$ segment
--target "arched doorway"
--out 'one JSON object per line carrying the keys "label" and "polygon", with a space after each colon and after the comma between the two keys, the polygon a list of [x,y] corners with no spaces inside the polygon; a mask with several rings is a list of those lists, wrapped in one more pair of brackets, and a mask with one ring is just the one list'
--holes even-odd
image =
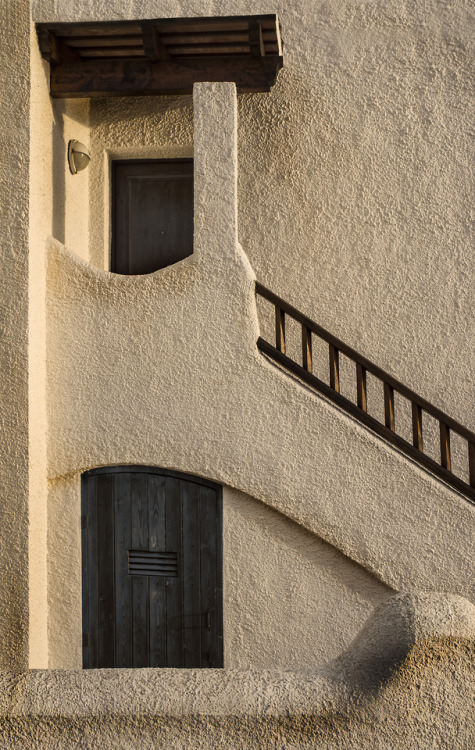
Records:
{"label": "arched doorway", "polygon": [[83,473],[82,481],[83,668],[127,667],[223,667],[222,610],[222,487],[197,477],[152,467],[136,466],[115,466],[96,469]]}

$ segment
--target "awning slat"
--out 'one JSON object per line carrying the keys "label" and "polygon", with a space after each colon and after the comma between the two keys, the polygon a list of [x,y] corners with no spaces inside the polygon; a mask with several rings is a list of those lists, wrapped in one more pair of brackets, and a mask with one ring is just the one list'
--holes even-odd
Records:
{"label": "awning slat", "polygon": [[[42,56],[51,64],[51,96],[56,97],[76,97],[191,93],[194,81],[235,81],[239,91],[251,92],[268,91],[273,84],[283,63],[279,21],[276,15],[209,17],[102,22],[36,24]],[[165,77],[173,69],[162,67],[171,61],[174,65],[172,78],[166,82]],[[242,66],[246,60],[251,64]]]}

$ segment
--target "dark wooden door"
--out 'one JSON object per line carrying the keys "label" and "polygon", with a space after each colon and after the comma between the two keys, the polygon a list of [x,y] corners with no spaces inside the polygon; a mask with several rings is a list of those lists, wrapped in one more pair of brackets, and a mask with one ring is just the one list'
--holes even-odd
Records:
{"label": "dark wooden door", "polygon": [[195,477],[155,468],[123,466],[95,469],[82,475],[83,635],[83,664],[85,668],[124,667],[223,667],[222,610],[222,492],[219,486]]}
{"label": "dark wooden door", "polygon": [[174,263],[193,253],[193,163],[192,159],[173,160],[142,160],[113,162],[113,198],[112,202],[113,226],[111,270],[121,274],[147,274]]}

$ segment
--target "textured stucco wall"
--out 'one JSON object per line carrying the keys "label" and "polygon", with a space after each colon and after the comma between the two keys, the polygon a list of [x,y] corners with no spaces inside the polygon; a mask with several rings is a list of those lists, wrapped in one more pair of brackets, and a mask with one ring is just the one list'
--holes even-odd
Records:
{"label": "textured stucco wall", "polygon": [[[73,5],[67,0],[33,0],[35,16],[40,20],[79,20],[279,12],[285,44],[285,65],[271,94],[241,96],[239,102],[239,228],[241,242],[259,279],[319,322],[468,426],[475,427],[474,368],[474,258],[471,248],[470,210],[473,200],[471,171],[470,124],[473,117],[473,8],[463,0],[446,3],[430,0],[422,5],[399,0],[309,2],[305,0],[204,0],[198,4],[167,0],[79,0]],[[163,128],[143,136],[143,128],[163,111],[163,103],[122,101],[111,105],[94,102],[109,149],[118,141],[124,148],[145,140],[152,146],[161,144]],[[174,140],[173,121],[165,140]],[[93,259],[100,266],[101,247]],[[149,114],[143,121],[140,115],[148,108]]]}
{"label": "textured stucco wall", "polygon": [[32,23],[30,67],[31,82],[29,134],[31,155],[29,178],[30,191],[29,220],[30,242],[28,276],[29,317],[28,324],[29,494],[29,618],[30,622],[29,661],[31,667],[46,667],[48,663],[47,612],[47,517],[48,493],[47,478],[46,339],[46,250],[48,238],[52,236],[71,247],[79,256],[88,257],[88,222],[89,214],[88,189],[89,177],[84,172],[72,177],[67,162],[67,145],[71,137],[89,143],[89,100],[53,102],[49,95],[49,67],[40,56],[34,25]]}
{"label": "textured stucco wall", "polygon": [[[224,652],[226,669],[252,668],[257,669],[281,668],[294,669],[321,666],[337,656],[348,646],[374,609],[393,592],[370,574],[335,549],[287,518],[240,492],[223,487],[223,580]],[[49,669],[79,669],[82,665],[82,635],[80,493],[80,475],[72,475],[50,482],[48,525],[49,544],[48,565],[49,582],[48,597],[48,616]]]}
{"label": "textured stucco wall", "polygon": [[[198,8],[164,0],[121,2],[33,2],[37,20],[77,20],[279,11],[286,41],[286,66],[271,94],[239,98],[239,235],[258,278],[448,411],[472,426],[473,303],[473,258],[468,249],[469,174],[467,140],[470,71],[467,60],[469,12],[461,0],[442,10],[435,0],[420,10],[401,1],[336,3],[203,2]],[[230,217],[214,209],[212,190],[198,204],[197,218],[209,231],[197,235],[196,256],[186,264],[148,279],[120,281],[94,271],[62,251],[51,253],[49,474],[52,480],[99,463],[134,461],[171,466],[224,481],[271,504],[331,542],[393,586],[441,587],[471,595],[472,570],[467,555],[474,513],[460,498],[319,399],[305,392],[268,366],[251,347],[256,331],[249,270],[244,258],[239,279],[232,248],[227,267],[211,249],[206,269],[199,262],[199,242],[223,243]],[[91,224],[90,261],[107,268],[108,244],[108,169],[110,157],[186,155],[192,147],[191,101],[186,98],[95,102],[92,107]],[[209,182],[219,186],[220,169],[209,154],[206,164]],[[186,423],[187,440],[181,442],[186,411],[194,413],[194,424]],[[244,363],[236,362],[237,350],[247,351]],[[185,372],[190,382],[176,381],[179,372]],[[205,430],[207,448],[197,448]],[[85,258],[84,247],[73,248]]]}
{"label": "textured stucco wall", "polygon": [[89,182],[90,176],[88,170],[82,171],[73,176],[70,172],[67,159],[67,148],[69,140],[75,139],[89,146],[90,137],[89,112],[89,99],[52,101],[51,99],[53,120],[50,124],[54,144],[53,157],[53,215],[52,236],[68,245],[75,253],[84,258],[89,258]]}
{"label": "textured stucco wall", "polygon": [[250,670],[137,670],[33,671],[22,675],[0,672],[0,747],[29,749],[112,748],[250,748],[319,748],[323,750],[375,748],[395,750],[441,748],[468,750],[473,744],[475,715],[473,711],[475,615],[474,607],[461,598],[438,595],[408,595],[391,598],[376,611],[344,655],[324,669],[254,671]]}
{"label": "textured stucco wall", "polygon": [[225,668],[267,669],[271,668],[298,669],[321,666],[334,658],[347,648],[374,608],[393,592],[373,576],[317,537],[286,517],[240,492],[224,487],[223,502],[224,623]]}
{"label": "textured stucco wall", "polygon": [[0,278],[0,297],[2,306],[0,348],[1,387],[0,392],[0,421],[2,436],[0,443],[0,548],[2,552],[2,570],[0,590],[0,667],[8,669],[25,669],[28,665],[28,379],[27,359],[28,339],[28,279],[29,135],[29,18],[26,3],[22,0],[7,0],[0,5],[0,27],[2,31],[2,43],[0,47],[0,131],[2,135],[0,154],[0,212],[2,267]]}
{"label": "textured stucco wall", "polygon": [[89,168],[90,184],[90,240],[88,257],[94,265],[107,270],[110,266],[110,199],[111,191],[110,178],[111,160],[130,158],[180,158],[193,156],[193,113],[191,96],[165,97],[91,100],[91,163]]}
{"label": "textured stucco wall", "polygon": [[33,155],[30,165],[30,194],[29,217],[30,238],[29,257],[29,345],[28,349],[29,451],[29,507],[30,515],[29,538],[29,618],[30,622],[29,661],[31,667],[48,667],[47,642],[47,543],[47,465],[46,362],[46,240],[52,234],[54,194],[53,185],[53,155],[54,147],[52,133],[52,108],[49,93],[49,68],[41,59],[36,39],[36,33],[32,23],[30,66],[31,83],[30,104],[30,148]]}
{"label": "textured stucco wall", "polygon": [[[396,590],[420,588],[447,590],[472,598],[474,575],[470,551],[475,522],[473,506],[354,421],[267,362],[256,350],[257,324],[251,267],[236,240],[236,193],[235,102],[232,85],[201,84],[195,88],[195,254],[174,266],[143,277],[123,277],[99,270],[55,243],[50,246],[48,272],[48,452],[50,479],[61,495],[61,481],[93,466],[129,463],[157,465],[205,476],[263,501],[331,544]],[[78,527],[77,510],[62,503],[71,525]],[[50,545],[59,545],[61,536],[51,529]],[[54,593],[62,575],[50,584]]]}
{"label": "textured stucco wall", "polygon": [[[107,257],[107,166],[110,156],[183,155],[191,150],[190,100],[149,100],[148,122],[156,122],[153,136],[130,102],[98,103],[92,114],[98,166],[69,183],[61,154],[68,136],[88,140],[87,105],[59,103],[50,109],[42,66],[35,49],[30,66],[28,2],[5,0],[0,7],[0,80],[2,265],[1,536],[4,564],[0,597],[0,666],[16,671],[45,660],[44,618],[35,620],[45,596],[45,462],[50,476],[48,543],[53,551],[68,543],[79,571],[78,534],[56,535],[62,521],[72,521],[79,471],[101,463],[150,462],[208,476],[256,497],[328,541],[395,588],[440,588],[473,597],[473,509],[459,497],[335,409],[273,368],[254,349],[257,330],[250,264],[237,245],[235,120],[229,88],[198,88],[195,131],[197,233],[194,257],[176,267],[144,279],[118,279],[98,269]],[[209,2],[200,3],[199,13],[281,12],[286,42],[286,66],[272,94],[240,98],[240,238],[259,278],[458,418],[473,425],[473,393],[469,375],[473,368],[473,257],[468,251],[469,173],[467,139],[471,74],[468,61],[470,10],[465,3],[348,2]],[[473,698],[473,607],[435,596],[428,611],[417,597],[401,608],[390,605],[330,672],[290,674],[127,672],[5,674],[1,694],[3,747],[153,746],[159,734],[172,747],[278,744],[331,747],[470,747],[474,729],[467,708]],[[198,8],[176,1],[33,0],[38,20],[83,20],[189,14]],[[45,346],[45,236],[50,233],[76,253],[51,244],[48,254],[48,350]],[[59,555],[50,565],[50,606],[57,606],[57,584],[65,569]],[[91,241],[89,253],[87,187],[100,187],[99,214],[92,191]],[[46,375],[48,379],[48,454],[42,445]],[[228,511],[238,514],[251,499],[236,496]],[[78,587],[66,592],[64,607],[78,602]],[[47,138],[44,154],[30,160],[31,147],[42,148],[41,133]],[[350,563],[344,562],[334,585],[342,586]],[[256,539],[276,526],[253,526]],[[351,600],[357,596],[357,576],[352,574]],[[268,559],[275,555],[274,541],[268,539]]]}

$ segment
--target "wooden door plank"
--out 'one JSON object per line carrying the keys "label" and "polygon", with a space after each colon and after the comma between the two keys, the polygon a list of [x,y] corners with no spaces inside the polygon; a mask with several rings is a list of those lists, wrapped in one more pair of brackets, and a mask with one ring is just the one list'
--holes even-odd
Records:
{"label": "wooden door plank", "polygon": [[[176,473],[136,467],[112,467],[83,477],[83,594],[84,598],[83,631],[85,635],[83,663],[85,667],[177,667],[222,666],[222,513],[219,486]],[[173,552],[177,555],[178,575],[140,574],[129,575],[128,554],[132,549],[149,553]]]}
{"label": "wooden door plank", "polygon": [[89,630],[88,638],[91,667],[96,668],[99,662],[98,641],[98,549],[97,526],[97,505],[96,494],[97,480],[93,476],[89,490],[89,521],[90,525],[89,544]]}
{"label": "wooden door plank", "polygon": [[200,592],[200,487],[196,483],[184,481],[182,485],[182,500],[183,508],[182,512],[183,536],[183,614],[184,636],[184,667],[201,667],[201,636],[202,616]]}
{"label": "wooden door plank", "polygon": [[90,524],[89,515],[88,479],[83,475],[81,479],[81,565],[82,587],[82,662],[83,668],[91,668],[88,642],[89,638],[89,533],[89,528]]}
{"label": "wooden door plank", "polygon": [[97,540],[95,500],[96,482],[94,477],[85,476],[82,480],[82,496],[83,508],[82,549],[83,553],[82,566],[83,595],[83,668],[94,668],[96,664],[97,640]]}
{"label": "wooden door plank", "polygon": [[[158,576],[151,576],[149,582],[150,618],[149,622],[150,642],[150,652],[149,663],[150,667],[166,667],[166,605],[165,598],[166,578]],[[148,516],[149,538],[148,542],[150,550],[166,551],[165,530],[165,477],[151,473],[148,477]]]}
{"label": "wooden door plank", "polygon": [[115,621],[116,667],[130,667],[132,663],[132,601],[131,578],[128,573],[128,565],[127,552],[131,547],[131,474],[127,473],[114,474],[115,508],[115,589],[116,593],[115,602]]}
{"label": "wooden door plank", "polygon": [[222,489],[221,487],[216,490],[216,514],[215,518],[216,534],[216,629],[211,656],[211,667],[219,668],[224,666],[223,616],[223,512]]}
{"label": "wooden door plank", "polygon": [[120,162],[112,162],[112,236],[111,259],[111,271],[116,273],[129,274],[128,239],[125,222],[127,221],[128,203],[127,174],[120,165]]}
{"label": "wooden door plank", "polygon": [[[132,580],[132,668],[149,667],[149,577],[145,575],[133,575]],[[147,485],[148,477],[146,473],[135,473],[130,475],[131,501],[131,550],[147,550],[149,537],[148,520],[148,514]]]}
{"label": "wooden door plank", "polygon": [[183,636],[183,567],[182,544],[182,511],[181,482],[171,477],[165,478],[166,528],[166,549],[177,553],[179,574],[177,578],[167,578],[165,582],[166,593],[167,631],[167,666],[174,667],[184,667]]}
{"label": "wooden door plank", "polygon": [[203,616],[201,634],[201,667],[221,667],[220,656],[221,649],[218,640],[218,603],[217,599],[218,579],[218,537],[217,516],[219,511],[218,504],[217,492],[211,488],[201,486],[200,491],[200,551],[201,609]]}
{"label": "wooden door plank", "polygon": [[97,559],[98,598],[97,615],[97,639],[98,659],[95,666],[102,668],[115,667],[115,608],[114,585],[114,477],[110,475],[101,475],[96,477],[96,507]]}

